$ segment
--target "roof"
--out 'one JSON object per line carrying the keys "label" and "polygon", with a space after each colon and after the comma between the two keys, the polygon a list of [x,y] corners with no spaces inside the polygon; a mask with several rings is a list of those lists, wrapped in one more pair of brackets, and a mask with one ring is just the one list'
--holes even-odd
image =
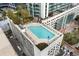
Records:
{"label": "roof", "polygon": [[7,56],[12,56],[10,55],[14,56],[17,55],[10,43],[8,39],[1,28],[0,29],[0,55]]}

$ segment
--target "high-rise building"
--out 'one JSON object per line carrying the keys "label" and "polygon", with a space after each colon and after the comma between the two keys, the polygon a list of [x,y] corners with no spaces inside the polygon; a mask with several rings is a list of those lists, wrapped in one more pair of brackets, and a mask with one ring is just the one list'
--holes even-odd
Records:
{"label": "high-rise building", "polygon": [[29,10],[31,15],[37,17],[39,17],[44,18],[42,19],[49,17],[47,16],[52,16],[60,13],[66,10],[69,10],[67,9],[74,7],[72,6],[76,6],[74,4],[70,3],[28,3],[26,4],[28,9]]}
{"label": "high-rise building", "polygon": [[[75,6],[77,4],[69,3],[26,3],[26,6],[27,8],[30,13],[30,15],[32,15],[34,17],[39,17],[43,19],[48,17],[56,15],[62,12],[71,8]],[[18,4],[14,3],[0,3],[0,8],[4,7],[15,8],[16,8],[16,7],[19,3]]]}
{"label": "high-rise building", "polygon": [[[48,18],[44,20],[43,19],[41,23],[33,23],[33,22],[26,25],[24,26],[23,24],[23,28],[19,28],[22,26],[15,25],[7,16],[8,21],[9,19],[9,24],[14,38],[17,38],[17,40],[20,44],[19,46],[25,55],[32,56],[44,56],[42,55],[47,56],[51,56],[59,54],[59,50],[63,39],[63,31],[62,34],[60,30],[66,28],[66,27],[68,24],[69,23],[73,21],[78,14],[79,16],[79,4],[77,7],[76,5],[78,4],[74,4],[68,3],[70,4],[64,3],[37,3],[39,4],[35,3],[27,3],[26,6],[28,10],[33,17],[40,17],[44,19],[44,18]],[[40,43],[46,43],[47,46],[46,47]],[[40,44],[46,48],[40,47],[40,48],[38,47],[39,45]],[[54,16],[55,15],[57,16]],[[51,17],[52,16],[54,17]],[[44,49],[41,49],[42,48]]]}
{"label": "high-rise building", "polygon": [[0,8],[8,7],[13,8],[15,8],[15,3],[0,3]]}

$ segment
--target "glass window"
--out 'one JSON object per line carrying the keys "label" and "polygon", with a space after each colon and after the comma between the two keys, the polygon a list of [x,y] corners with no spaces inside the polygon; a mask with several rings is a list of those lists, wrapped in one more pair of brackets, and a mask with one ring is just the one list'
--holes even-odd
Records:
{"label": "glass window", "polygon": [[31,2],[29,5],[32,6]]}
{"label": "glass window", "polygon": [[36,7],[39,7],[39,4],[35,4],[32,6]]}
{"label": "glass window", "polygon": [[63,22],[63,16],[62,18],[57,20],[55,24],[55,29],[60,30]]}
{"label": "glass window", "polygon": [[62,5],[57,5],[57,9],[58,8]]}
{"label": "glass window", "polygon": [[72,21],[74,16],[74,13],[70,14],[69,14],[66,21],[67,24],[71,22],[69,21]]}

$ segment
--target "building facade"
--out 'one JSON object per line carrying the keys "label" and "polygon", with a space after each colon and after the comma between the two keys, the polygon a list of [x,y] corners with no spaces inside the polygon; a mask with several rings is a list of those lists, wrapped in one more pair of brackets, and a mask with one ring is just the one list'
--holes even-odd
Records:
{"label": "building facade", "polygon": [[[40,50],[32,40],[32,38],[30,38],[27,34],[26,36],[26,31],[24,31],[25,29],[26,28],[22,29],[17,25],[15,25],[11,20],[9,23],[9,24],[13,34],[15,38],[17,38],[20,43],[20,46],[19,46],[22,50],[25,55],[30,56],[55,56],[59,51],[63,38],[63,34],[58,31],[56,31],[59,35],[55,40],[50,43],[47,47],[42,50]],[[60,45],[59,46],[59,47],[56,46]],[[10,20],[9,18],[7,19]],[[37,39],[36,38],[36,40],[37,40]]]}
{"label": "building facade", "polygon": [[14,3],[0,3],[0,8],[5,8],[3,7],[7,8],[6,7],[10,8],[14,8],[12,9],[16,8],[16,4]]}
{"label": "building facade", "polygon": [[28,9],[29,10],[31,15],[34,17],[34,16],[44,18],[42,19],[49,17],[49,16],[53,16],[54,14],[58,14],[62,12],[71,8],[77,4],[67,3],[28,3],[26,4]]}
{"label": "building facade", "polygon": [[[76,5],[78,4],[74,3],[76,4],[72,3],[23,3],[25,4],[27,8],[30,13],[31,16],[35,17],[39,17],[43,19],[46,18],[53,16],[67,10],[75,6]],[[6,7],[13,8],[13,9],[17,7],[16,6],[20,3],[0,3],[0,8]]]}
{"label": "building facade", "polygon": [[48,26],[52,28],[54,28],[58,30],[62,29],[60,28],[65,28],[67,24],[68,24],[75,19],[76,16],[79,15],[79,10],[78,12],[79,8],[79,4],[78,6],[72,8],[68,10],[57,15],[44,20],[42,20],[42,22],[43,24]]}

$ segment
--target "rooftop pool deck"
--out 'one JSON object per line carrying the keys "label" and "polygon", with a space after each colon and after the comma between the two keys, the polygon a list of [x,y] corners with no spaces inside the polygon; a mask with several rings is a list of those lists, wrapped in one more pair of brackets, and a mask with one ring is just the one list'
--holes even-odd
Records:
{"label": "rooftop pool deck", "polygon": [[56,29],[51,30],[42,24],[38,23],[31,23],[27,25],[25,31],[26,33],[36,45],[40,43],[44,43],[42,42],[47,43],[49,43],[55,40],[56,38],[57,40],[57,36],[58,38],[60,34],[55,30]]}

